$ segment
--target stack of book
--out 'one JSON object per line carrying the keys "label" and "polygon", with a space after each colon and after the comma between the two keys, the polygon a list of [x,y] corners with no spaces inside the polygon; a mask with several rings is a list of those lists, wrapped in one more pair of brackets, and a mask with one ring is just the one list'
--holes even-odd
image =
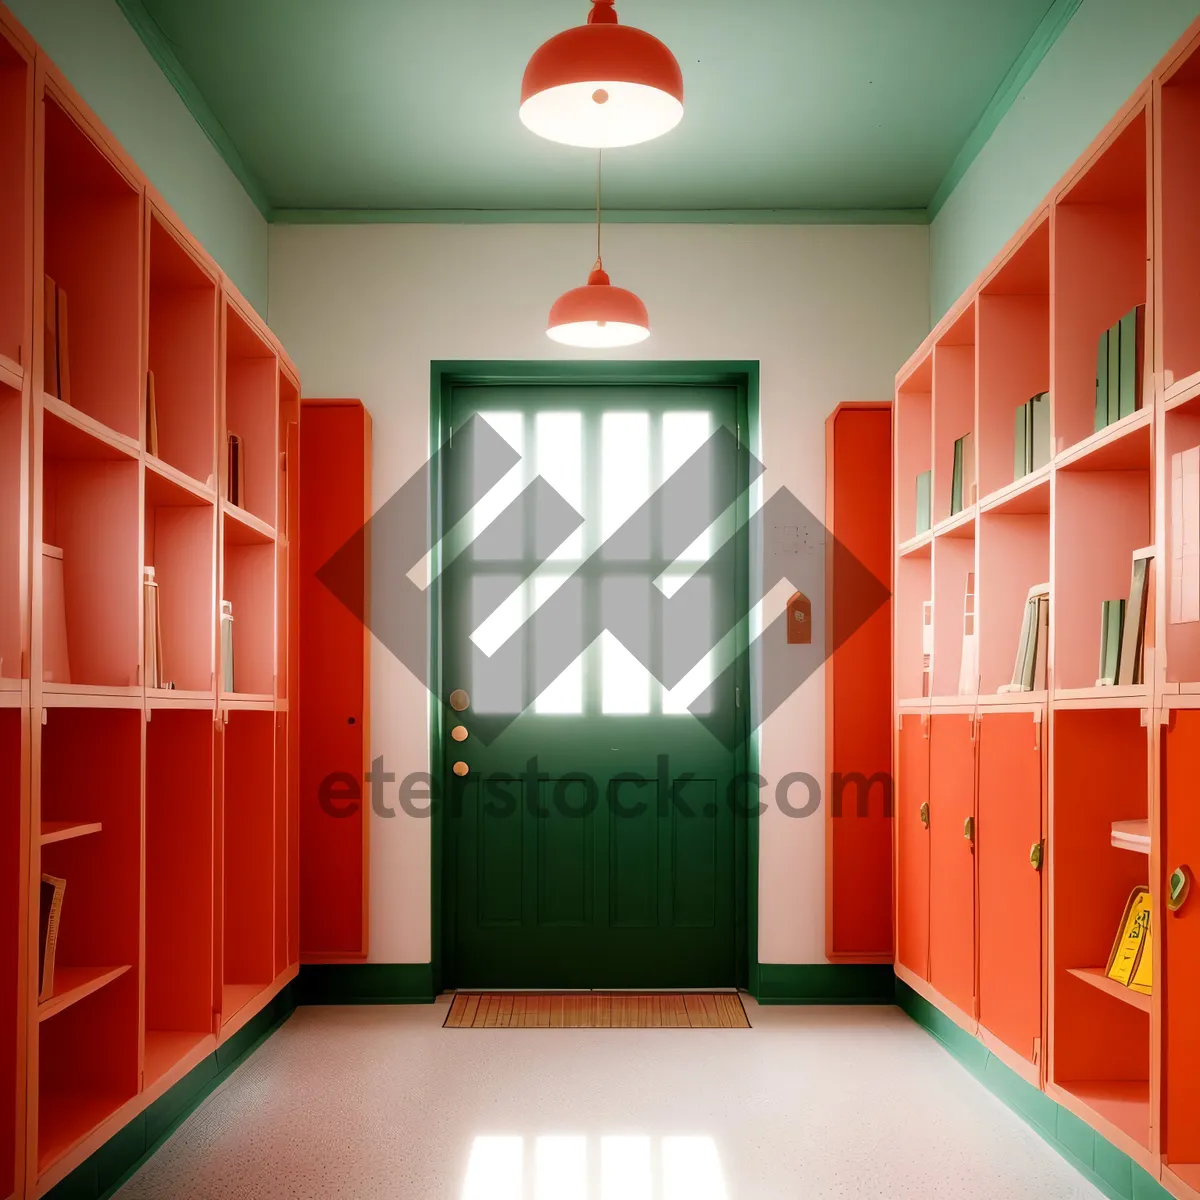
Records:
{"label": "stack of book", "polygon": [[1097,686],[1144,684],[1144,643],[1149,583],[1149,565],[1154,553],[1153,546],[1133,551],[1130,592],[1127,600],[1107,600],[1102,602],[1101,627],[1100,673]]}
{"label": "stack of book", "polygon": [[1094,428],[1098,431],[1112,423],[1131,414],[1142,406],[1142,382],[1145,348],[1145,305],[1138,305],[1100,336],[1098,345]]}
{"label": "stack of book", "polygon": [[932,471],[926,471],[919,474],[916,479],[916,526],[915,533],[919,535],[929,531],[931,527],[931,505]]}
{"label": "stack of book", "polygon": [[43,873],[40,884],[38,1001],[43,1002],[53,997],[54,989],[55,961],[61,911],[66,883],[62,878]]}
{"label": "stack of book", "polygon": [[1051,457],[1049,393],[1039,393],[1016,410],[1014,432],[1014,480],[1017,480],[1047,464]]}
{"label": "stack of book", "polygon": [[976,491],[975,458],[972,433],[967,433],[954,442],[954,452],[950,511],[953,516],[976,502]]}
{"label": "stack of book", "polygon": [[1000,687],[999,692],[1006,693],[1044,690],[1047,686],[1047,664],[1049,633],[1049,610],[1050,588],[1048,583],[1029,588],[1011,684]]}

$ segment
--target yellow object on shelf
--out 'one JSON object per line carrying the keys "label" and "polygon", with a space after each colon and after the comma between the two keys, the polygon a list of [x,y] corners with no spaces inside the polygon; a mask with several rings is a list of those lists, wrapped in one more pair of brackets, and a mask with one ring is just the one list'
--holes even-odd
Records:
{"label": "yellow object on shelf", "polygon": [[1132,892],[1126,905],[1117,937],[1111,953],[1106,973],[1109,979],[1129,987],[1136,976],[1140,961],[1149,944],[1151,912],[1151,897],[1148,889],[1138,887]]}
{"label": "yellow object on shelf", "polygon": [[1129,985],[1130,989],[1144,995],[1152,995],[1153,967],[1153,932],[1148,913],[1144,936],[1142,940],[1142,949]]}

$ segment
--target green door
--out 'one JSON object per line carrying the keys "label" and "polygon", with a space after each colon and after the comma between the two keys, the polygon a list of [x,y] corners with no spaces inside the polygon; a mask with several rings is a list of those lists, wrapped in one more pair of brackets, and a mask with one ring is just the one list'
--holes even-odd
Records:
{"label": "green door", "polygon": [[745,754],[746,472],[744,401],[735,387],[507,385],[454,386],[448,421],[457,441],[445,458],[442,512],[465,514],[444,532],[441,586],[442,779],[446,781],[445,938],[448,983],[461,988],[660,988],[734,985],[744,958],[745,825],[739,781]]}

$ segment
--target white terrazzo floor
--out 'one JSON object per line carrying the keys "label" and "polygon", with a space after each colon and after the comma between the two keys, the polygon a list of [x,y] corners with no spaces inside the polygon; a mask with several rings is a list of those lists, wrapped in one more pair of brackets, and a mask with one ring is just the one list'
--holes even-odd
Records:
{"label": "white terrazzo floor", "polygon": [[892,1008],[761,1008],[746,999],[753,1030],[498,1031],[441,1029],[449,1001],[418,1007],[302,1008],[210,1097],[121,1191],[120,1200],[329,1200],[806,1200],[877,1197],[1074,1200],[1101,1195],[900,1011]]}

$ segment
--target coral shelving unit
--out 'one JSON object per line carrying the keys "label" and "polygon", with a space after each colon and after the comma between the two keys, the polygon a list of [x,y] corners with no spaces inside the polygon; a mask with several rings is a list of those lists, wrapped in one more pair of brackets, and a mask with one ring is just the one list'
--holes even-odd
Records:
{"label": "coral shelving unit", "polygon": [[[23,30],[0,7],[0,1198],[41,1196],[259,1012],[298,973],[297,741],[289,710],[297,650],[296,594],[299,382],[280,345]],[[52,996],[38,1000],[39,883],[43,872],[66,879]],[[67,295],[69,389],[55,387],[46,364],[45,275]],[[154,566],[159,590],[163,669],[173,688],[146,686],[142,566]],[[242,436],[246,470],[242,507],[230,505],[223,450],[230,428]],[[233,601],[236,693],[221,690],[220,599]],[[148,433],[149,375],[154,379],[156,446]]]}
{"label": "coral shelving unit", "polygon": [[[1200,895],[1170,913],[1165,902],[1170,874],[1181,865],[1200,873],[1200,622],[1170,623],[1172,525],[1183,517],[1171,490],[1171,455],[1200,444],[1200,28],[1199,21],[898,375],[894,422],[895,500],[896,958],[897,975],[979,1039],[1000,1059],[1122,1150],[1177,1197],[1200,1198]],[[1154,546],[1143,684],[1097,687],[1101,601],[1128,594],[1133,550]],[[1094,432],[1097,343],[1104,330],[1142,303],[1147,306],[1142,407]],[[1148,885],[1153,895],[1154,978],[1151,996],[1109,983],[1104,969],[1130,890]],[[1027,590],[1048,579],[1052,587],[1047,690],[1001,694],[1012,673]],[[1042,391],[1051,396],[1050,463],[1014,481],[1015,409]],[[972,431],[978,493],[961,513],[949,512],[954,441]],[[959,695],[964,591],[973,572],[979,690]],[[915,476],[932,467],[932,531],[916,533]],[[923,605],[933,600],[932,687],[924,694]]]}

